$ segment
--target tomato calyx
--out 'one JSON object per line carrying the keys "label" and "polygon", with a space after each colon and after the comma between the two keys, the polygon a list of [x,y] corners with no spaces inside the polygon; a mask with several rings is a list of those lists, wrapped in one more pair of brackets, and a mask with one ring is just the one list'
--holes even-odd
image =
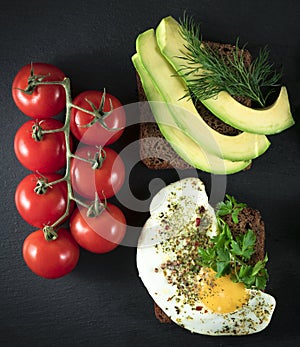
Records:
{"label": "tomato calyx", "polygon": [[30,95],[32,95],[36,87],[46,78],[50,76],[50,74],[49,73],[45,75],[39,75],[34,73],[33,63],[31,63],[31,67],[30,74],[28,77],[27,83],[27,87],[25,89],[17,88],[17,89],[22,91],[24,93]]}
{"label": "tomato calyx", "polygon": [[102,146],[97,146],[98,150],[94,155],[92,158],[90,152],[87,153],[88,157],[88,158],[81,157],[73,154],[72,155],[73,158],[90,163],[93,170],[100,169],[102,166],[106,158],[106,153]]}
{"label": "tomato calyx", "polygon": [[106,158],[106,153],[104,149],[101,146],[97,149],[99,149],[95,154],[93,159],[92,168],[93,169],[95,170],[101,168]]}
{"label": "tomato calyx", "polygon": [[44,226],[43,230],[44,236],[47,242],[48,241],[54,241],[58,238],[58,234],[54,227],[50,226],[46,225],[48,226]]}
{"label": "tomato calyx", "polygon": [[86,215],[91,218],[99,216],[104,210],[108,208],[107,206],[107,202],[106,197],[103,202],[100,200],[99,199],[97,192],[95,195],[95,199],[91,205],[87,208],[87,212]]}
{"label": "tomato calyx", "polygon": [[39,195],[41,194],[45,194],[47,192],[48,188],[52,188],[53,185],[60,183],[67,180],[63,177],[64,178],[60,178],[54,181],[49,182],[47,178],[47,177],[44,176],[40,174],[40,177],[37,177],[36,180],[36,185],[34,189],[34,192]]}
{"label": "tomato calyx", "polygon": [[[115,127],[110,128],[105,122],[105,119],[112,114],[113,110],[114,110],[111,99],[109,98],[110,107],[110,111],[104,111],[104,107],[106,98],[106,90],[104,87],[100,103],[99,108],[96,107],[93,102],[86,98],[86,102],[91,106],[92,110],[93,111],[88,113],[93,116],[93,119],[88,123],[84,125],[80,125],[80,127],[86,128],[90,127],[96,123],[98,122],[104,128],[109,131],[114,131],[121,130],[121,128],[113,128]],[[76,106],[76,108],[81,109],[82,111],[82,109]],[[73,107],[75,106],[74,104]]]}
{"label": "tomato calyx", "polygon": [[34,125],[32,127],[32,138],[36,141],[40,141],[43,139],[44,131],[43,133],[43,128],[41,126],[42,121],[38,122],[39,121],[35,121]]}
{"label": "tomato calyx", "polygon": [[41,121],[36,120],[32,127],[32,138],[36,141],[42,141],[45,134],[48,134],[60,132],[64,131],[64,127],[56,129],[43,129],[42,124],[45,121],[43,120],[39,120]]}
{"label": "tomato calyx", "polygon": [[35,188],[34,187],[34,192],[39,195],[44,194],[46,193],[49,187],[51,187],[51,185],[49,183],[47,178],[43,176],[44,177],[41,177],[37,178],[37,182]]}

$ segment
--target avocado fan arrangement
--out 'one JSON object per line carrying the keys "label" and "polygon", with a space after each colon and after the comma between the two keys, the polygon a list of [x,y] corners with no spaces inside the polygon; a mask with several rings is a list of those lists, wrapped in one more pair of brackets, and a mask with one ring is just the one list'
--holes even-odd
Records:
{"label": "avocado fan arrangement", "polygon": [[[192,166],[203,171],[215,174],[232,174],[243,170],[249,166],[252,160],[263,154],[270,147],[270,142],[267,136],[279,133],[293,125],[294,121],[291,113],[288,95],[286,87],[279,85],[280,74],[272,71],[272,65],[267,61],[268,53],[265,49],[260,51],[259,57],[251,62],[248,67],[244,62],[237,43],[230,58],[220,56],[217,51],[207,47],[202,41],[199,28],[191,18],[184,17],[183,21],[178,22],[170,16],[162,19],[156,29],[152,28],[140,34],[136,40],[136,52],[132,57],[132,61],[137,72],[154,117],[162,134],[179,156]],[[232,127],[239,130],[238,135],[225,135],[215,130],[203,120],[195,105],[195,100],[202,103],[213,115]],[[252,108],[244,105],[236,100],[235,95],[249,98],[260,107]],[[276,86],[280,89],[276,100],[270,105],[266,105],[267,99]],[[264,89],[268,90],[267,95],[262,94]]]}

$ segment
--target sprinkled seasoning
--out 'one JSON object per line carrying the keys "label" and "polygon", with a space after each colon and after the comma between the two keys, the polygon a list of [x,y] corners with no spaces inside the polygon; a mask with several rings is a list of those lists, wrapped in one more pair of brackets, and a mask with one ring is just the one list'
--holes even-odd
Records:
{"label": "sprinkled seasoning", "polygon": [[177,286],[178,296],[183,296],[187,304],[193,305],[198,298],[198,282],[200,279],[195,280],[201,267],[197,264],[198,254],[198,246],[205,247],[209,244],[209,239],[207,232],[212,223],[211,216],[204,206],[198,206],[193,208],[194,212],[190,218],[188,223],[182,223],[184,217],[184,207],[190,202],[184,197],[180,197],[180,202],[176,204],[171,202],[168,205],[168,210],[164,213],[164,217],[161,221],[164,227],[159,231],[164,234],[164,241],[157,245],[158,251],[162,251],[166,254],[172,253],[174,258],[162,263],[160,267],[163,270],[168,283]]}

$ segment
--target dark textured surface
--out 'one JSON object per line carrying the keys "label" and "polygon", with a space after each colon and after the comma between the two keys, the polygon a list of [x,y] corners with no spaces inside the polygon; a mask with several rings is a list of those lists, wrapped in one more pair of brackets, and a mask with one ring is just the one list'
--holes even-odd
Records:
{"label": "dark textured surface", "polygon": [[[17,1],[2,1],[0,15],[1,52],[0,57],[0,111],[1,115],[0,142],[1,169],[0,220],[1,239],[0,246],[0,346],[130,346],[134,345],[157,346],[294,346],[299,345],[300,337],[297,316],[300,311],[298,295],[300,290],[299,269],[300,224],[298,215],[300,208],[300,137],[298,124],[283,133],[269,137],[272,145],[266,154],[256,160],[251,170],[227,177],[227,192],[260,211],[266,226],[266,249],[268,253],[270,280],[267,291],[277,298],[277,307],[272,321],[268,329],[256,335],[238,338],[211,337],[194,335],[174,325],[161,325],[153,314],[153,304],[138,277],[135,265],[135,248],[121,247],[110,254],[101,256],[82,251],[79,264],[71,274],[62,279],[50,281],[39,278],[30,272],[24,264],[21,253],[22,241],[32,229],[19,216],[14,205],[14,191],[17,184],[27,172],[16,161],[13,151],[13,138],[16,130],[28,119],[16,109],[11,98],[11,82],[18,69],[31,61],[44,61],[57,65],[71,78],[74,94],[83,90],[106,87],[109,92],[118,96],[123,103],[135,102],[137,93],[135,74],[130,59],[135,50],[135,37],[142,31],[157,24],[163,16],[172,15],[178,18],[186,10],[202,23],[204,39],[222,42],[234,42],[238,35],[242,44],[247,42],[253,56],[266,43],[271,50],[271,57],[277,65],[284,67],[284,81],[288,87],[293,112],[296,117],[300,104],[300,56],[299,21],[300,5],[299,1],[198,1],[105,1]],[[137,163],[130,176],[132,191],[138,199],[148,199],[151,179],[160,178],[168,184],[179,177],[175,171],[152,171]],[[126,211],[129,223],[142,225],[148,214]],[[139,130],[127,132],[124,142],[137,138]],[[198,173],[210,189],[211,176]]]}

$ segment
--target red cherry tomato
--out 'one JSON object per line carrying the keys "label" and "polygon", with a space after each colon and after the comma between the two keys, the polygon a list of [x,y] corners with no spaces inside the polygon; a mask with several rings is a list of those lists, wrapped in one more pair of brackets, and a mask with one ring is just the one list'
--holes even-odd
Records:
{"label": "red cherry tomato", "polygon": [[[16,190],[15,199],[16,206],[19,213],[26,222],[38,228],[42,228],[46,225],[51,225],[55,222],[65,213],[68,199],[67,186],[65,180],[48,188],[44,194],[38,194],[34,191],[38,179],[42,177],[42,176],[35,174],[28,174],[19,184]],[[63,177],[58,174],[48,174],[44,176],[50,183]],[[74,206],[73,200],[71,201],[70,212],[71,213]]]}
{"label": "red cherry tomato", "polygon": [[[91,199],[95,199],[95,193],[97,192],[100,199],[112,197],[120,190],[124,182],[125,176],[125,167],[122,159],[115,151],[107,147],[102,148],[106,154],[106,157],[103,162],[101,167],[93,170],[91,163],[86,162],[76,158],[73,158],[71,164],[71,179],[73,190],[84,198]],[[95,147],[87,146],[81,146],[76,152],[76,156],[87,159],[89,158],[93,158],[99,150]]]}
{"label": "red cherry tomato", "polygon": [[[70,128],[74,136],[79,140],[88,145],[100,145],[102,146],[114,143],[123,133],[126,121],[125,111],[120,101],[113,95],[106,93],[103,111],[106,112],[110,111],[112,104],[113,111],[104,121],[107,126],[110,130],[105,129],[98,120],[93,125],[86,127],[94,120],[94,116],[75,108],[72,108]],[[91,102],[98,110],[100,105],[103,92],[94,90],[89,90],[79,94],[73,101],[73,104],[87,110],[92,111],[92,107],[89,102]],[[113,129],[121,129],[119,130],[111,130]]]}
{"label": "red cherry tomato", "polygon": [[31,94],[23,92],[25,91],[28,85],[28,78],[30,78],[32,70],[35,76],[45,76],[42,81],[62,81],[65,77],[64,73],[58,68],[50,64],[42,63],[38,63],[29,64],[20,69],[13,81],[12,86],[12,95],[15,103],[20,110],[26,115],[35,118],[46,118],[54,116],[60,113],[65,107],[66,100],[64,88],[60,85],[39,85],[35,87]]}
{"label": "red cherry tomato", "polygon": [[57,240],[47,241],[44,236],[43,230],[38,230],[28,235],[23,244],[23,257],[28,267],[36,274],[44,278],[53,279],[61,277],[71,272],[75,267],[78,261],[80,252],[79,247],[68,230],[62,228],[58,230],[58,235]]}
{"label": "red cherry tomato", "polygon": [[99,215],[95,217],[87,217],[87,209],[81,207],[74,210],[70,220],[70,231],[77,243],[83,248],[94,253],[106,253],[116,248],[124,238],[126,231],[126,220],[122,211],[116,206],[108,203],[107,208]]}
{"label": "red cherry tomato", "polygon": [[[31,136],[33,132],[32,127],[34,126],[45,130],[63,128],[63,123],[58,120],[49,118],[50,119],[41,120],[37,122],[32,120],[25,123],[20,127],[15,136],[14,143],[14,147],[15,153],[18,159],[23,166],[32,171],[42,173],[54,173],[62,168],[66,165],[66,152],[65,137],[63,132],[58,132],[45,134],[39,139],[35,139]],[[70,139],[70,145],[72,148],[72,142]]]}

